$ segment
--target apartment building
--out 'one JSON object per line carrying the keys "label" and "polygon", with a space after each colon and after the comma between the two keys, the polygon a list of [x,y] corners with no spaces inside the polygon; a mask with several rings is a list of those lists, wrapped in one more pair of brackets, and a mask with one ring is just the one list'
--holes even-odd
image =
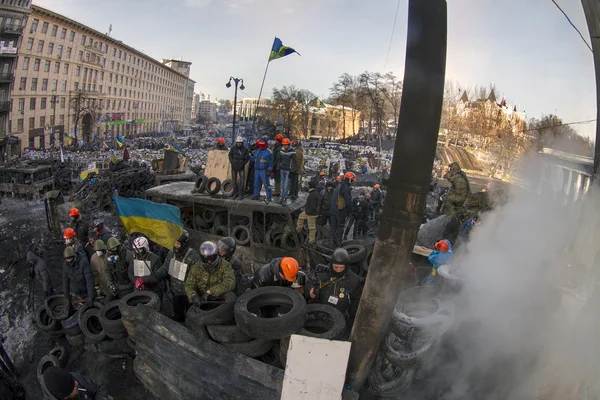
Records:
{"label": "apartment building", "polygon": [[166,131],[168,126],[176,130],[183,129],[186,92],[189,88],[189,78],[184,74],[113,38],[73,20],[44,8],[33,5],[21,42],[11,99],[12,110],[9,125],[9,131],[20,139],[22,148],[29,147],[43,148],[63,140],[65,136],[86,142],[96,139],[100,140],[118,135],[122,136],[143,135],[154,132]]}
{"label": "apartment building", "polygon": [[183,61],[179,59],[162,59],[162,63],[188,77],[183,95],[184,99],[184,107],[182,117],[184,130],[191,129],[191,125],[196,121],[192,121],[190,116],[192,113],[192,107],[194,92],[195,81],[189,79],[191,68],[191,62]]}
{"label": "apartment building", "polygon": [[198,115],[206,120],[216,121],[217,107],[216,103],[214,103],[208,100],[200,100],[198,108]]}

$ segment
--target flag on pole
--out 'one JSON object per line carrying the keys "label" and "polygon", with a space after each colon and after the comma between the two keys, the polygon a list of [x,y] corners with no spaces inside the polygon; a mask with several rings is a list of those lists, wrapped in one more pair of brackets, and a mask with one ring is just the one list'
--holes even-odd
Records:
{"label": "flag on pole", "polygon": [[171,140],[169,144],[169,150],[180,154],[185,155],[185,150],[178,145],[172,140]]}
{"label": "flag on pole", "polygon": [[117,145],[118,143],[119,148],[123,147],[123,139],[119,136],[117,136],[116,139]]}
{"label": "flag on pole", "polygon": [[269,58],[269,62],[273,60],[287,56],[294,53],[300,55],[296,50],[288,46],[284,46],[282,42],[279,38],[275,37]]}

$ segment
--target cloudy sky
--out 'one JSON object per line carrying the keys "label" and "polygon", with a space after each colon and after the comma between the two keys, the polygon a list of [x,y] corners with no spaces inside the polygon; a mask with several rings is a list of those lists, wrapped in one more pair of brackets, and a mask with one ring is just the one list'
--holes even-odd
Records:
{"label": "cloudy sky", "polygon": [[[295,48],[302,56],[293,55],[271,63],[263,97],[269,96],[273,87],[292,84],[326,97],[333,82],[344,72],[356,74],[366,71],[393,72],[402,78],[406,43],[407,0],[401,0],[395,32],[387,65],[386,60],[398,0],[102,0],[33,0],[37,4],[62,14],[103,32],[112,24],[112,37],[138,49],[157,59],[179,57],[192,62],[192,77],[196,82],[196,90],[221,98],[233,98],[233,89],[226,89],[224,85],[230,76],[243,78],[246,88],[240,97],[254,97],[258,95],[266,62],[274,36],[281,38],[284,44]],[[550,0],[449,0],[449,34],[447,78],[457,82],[460,88],[495,83],[498,97],[504,96],[530,117],[538,117],[545,113],[555,113],[566,122],[596,119],[595,83],[592,53]],[[588,41],[589,36],[579,0],[557,0]],[[595,124],[573,126],[582,134],[593,137]]]}

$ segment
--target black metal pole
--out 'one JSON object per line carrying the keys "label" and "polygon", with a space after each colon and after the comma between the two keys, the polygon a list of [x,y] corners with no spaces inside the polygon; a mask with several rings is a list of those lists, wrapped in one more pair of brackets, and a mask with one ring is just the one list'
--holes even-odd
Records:
{"label": "black metal pole", "polygon": [[237,93],[238,89],[239,79],[234,79],[235,85],[234,100],[233,111],[233,115],[232,136],[232,140],[231,145],[233,146],[235,143],[235,131],[236,125],[237,105]]}
{"label": "black metal pole", "polygon": [[387,331],[392,312],[399,294],[403,290],[416,284],[409,262],[425,206],[436,148],[442,107],[445,73],[447,33],[447,0],[409,0],[407,45],[404,84],[397,135],[389,179],[386,183],[387,193],[382,219],[360,304],[350,337],[352,343],[348,369],[348,381],[356,391],[365,383],[380,345]]}

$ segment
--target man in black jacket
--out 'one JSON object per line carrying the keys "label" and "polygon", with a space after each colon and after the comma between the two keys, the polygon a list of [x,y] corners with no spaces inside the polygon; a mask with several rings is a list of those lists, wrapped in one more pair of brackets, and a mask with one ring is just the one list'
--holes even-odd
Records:
{"label": "man in black jacket", "polygon": [[343,236],[346,219],[351,214],[352,208],[351,188],[350,185],[356,178],[354,172],[348,172],[344,175],[344,179],[335,187],[330,206],[330,236],[333,237],[335,244],[339,244]]}
{"label": "man in black jacket", "polygon": [[296,228],[297,232],[300,233],[304,224],[304,221],[308,221],[309,243],[315,243],[316,239],[316,219],[318,218],[321,207],[321,197],[317,191],[315,182],[311,181],[309,184],[309,194],[303,211],[298,217]]}
{"label": "man in black jacket", "polygon": [[[244,197],[245,179],[245,166],[250,159],[248,149],[244,146],[242,137],[237,137],[235,145],[230,148],[229,155],[229,159],[232,171],[232,180],[234,184],[234,199]],[[238,174],[239,176],[239,185],[238,182]]]}
{"label": "man in black jacket", "polygon": [[47,399],[54,400],[74,399],[83,400],[108,400],[113,398],[109,396],[107,387],[103,384],[99,384],[89,378],[78,373],[71,373],[59,367],[51,366],[45,370],[40,379],[40,383],[44,394]]}
{"label": "man in black jacket", "polygon": [[28,251],[26,256],[27,262],[31,265],[30,278],[38,280],[41,285],[44,292],[44,296],[47,297],[54,294],[54,290],[52,281],[49,270],[45,262],[38,256],[32,251]]}
{"label": "man in black jacket", "polygon": [[296,280],[299,269],[298,261],[291,257],[285,257],[281,258],[275,258],[269,263],[264,265],[255,272],[253,283],[253,287],[276,286],[291,287],[293,282]]}
{"label": "man in black jacket", "polygon": [[77,208],[72,208],[69,213],[70,218],[71,220],[70,227],[73,228],[76,233],[76,235],[80,242],[85,242],[88,238],[89,224],[83,220],[81,214]]}
{"label": "man in black jacket", "polygon": [[328,180],[325,184],[325,189],[322,195],[320,206],[319,217],[317,220],[317,238],[321,237],[323,227],[328,223],[330,215],[331,200],[333,195],[333,183]]}
{"label": "man in black jacket", "polygon": [[354,224],[353,233],[353,239],[356,239],[360,236],[366,234],[367,230],[367,223],[369,216],[369,207],[367,202],[365,199],[365,193],[366,192],[362,191],[359,193],[359,197],[352,200],[352,214],[349,219],[344,233],[344,239],[347,239],[350,229]]}
{"label": "man in black jacket", "polygon": [[72,293],[76,295],[78,300],[86,299],[86,304],[92,304],[95,296],[94,276],[90,265],[85,253],[79,253],[71,246],[67,246],[63,252],[64,262],[62,275],[63,287],[63,294],[70,302]]}
{"label": "man in black jacket", "polygon": [[121,246],[120,242],[115,238],[110,238],[106,244],[108,255],[105,265],[104,275],[109,291],[106,295],[106,302],[109,302],[133,291],[134,286],[130,279],[128,274],[129,268],[129,261],[133,259],[132,252]]}

